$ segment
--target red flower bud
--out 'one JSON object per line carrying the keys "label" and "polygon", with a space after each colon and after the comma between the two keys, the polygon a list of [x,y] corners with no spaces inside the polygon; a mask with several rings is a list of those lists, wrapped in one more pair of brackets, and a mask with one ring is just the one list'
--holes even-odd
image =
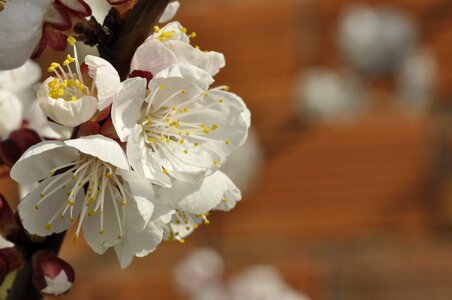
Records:
{"label": "red flower bud", "polygon": [[33,259],[33,283],[36,289],[41,293],[47,295],[55,295],[55,296],[67,293],[75,280],[75,273],[72,267],[67,262],[57,257],[51,250],[43,250],[36,253]]}

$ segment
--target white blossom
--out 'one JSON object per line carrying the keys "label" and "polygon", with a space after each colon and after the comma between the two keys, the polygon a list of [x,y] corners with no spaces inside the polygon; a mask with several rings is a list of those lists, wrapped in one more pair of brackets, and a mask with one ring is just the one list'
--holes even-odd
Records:
{"label": "white blossom", "polygon": [[[52,63],[48,70],[56,75],[48,78],[40,87],[38,93],[38,99],[41,109],[53,120],[63,125],[74,127],[91,119],[98,111],[102,111],[110,105],[115,97],[116,91],[120,83],[119,75],[112,65],[105,60],[98,57],[89,55],[85,57],[85,62],[88,66],[88,74],[92,83],[90,89],[84,79],[78,60],[78,57],[74,38],[70,37],[67,41],[73,46],[74,52],[74,57],[68,55],[62,66],[58,63]],[[71,69],[71,64],[76,65]]]}
{"label": "white blossom", "polygon": [[127,153],[129,161],[136,172],[158,184],[169,186],[172,178],[185,181],[196,180],[211,173],[220,167],[225,158],[236,150],[246,139],[250,122],[250,114],[242,99],[236,95],[224,90],[224,87],[208,89],[213,80],[209,73],[191,65],[176,64],[157,74],[150,82],[146,91],[146,80],[139,78],[133,78],[124,82],[112,107],[112,120],[119,137],[123,142],[127,141]]}
{"label": "white blossom", "polygon": [[28,149],[11,170],[11,178],[24,185],[40,182],[37,188],[32,191],[18,206],[19,215],[26,230],[33,234],[44,236],[65,231],[79,219],[74,239],[77,239],[83,227],[84,237],[95,252],[102,254],[109,248],[121,242],[127,232],[132,229],[139,232],[144,230],[148,223],[153,212],[152,200],[154,196],[152,186],[146,184],[144,189],[142,181],[136,175],[133,180],[128,180],[130,171],[126,156],[119,144],[112,140],[99,135],[94,135],[64,142],[54,141],[43,142]]}
{"label": "white blossom", "polygon": [[223,211],[228,211],[234,208],[237,202],[241,200],[241,194],[239,190],[225,174],[220,171],[215,172],[215,173],[196,182],[188,182],[176,181],[171,188],[156,187],[158,198],[161,202],[160,206],[167,206],[175,211],[170,222],[164,226],[164,234],[163,238],[166,240],[176,240],[183,243],[185,238],[189,235],[203,223],[208,225],[210,222],[208,218],[210,211],[214,210]]}
{"label": "white blossom", "polygon": [[338,41],[339,47],[346,59],[358,69],[367,74],[378,74],[386,72],[392,72],[400,63],[401,59],[415,47],[417,43],[417,34],[413,22],[405,15],[397,10],[379,7],[375,8],[361,5],[347,7],[341,17],[339,24]]}
{"label": "white blossom", "polygon": [[17,96],[10,92],[5,90],[0,90],[0,138],[6,138],[10,132],[14,130],[19,129],[21,125],[23,116],[23,106],[21,102]]}
{"label": "white blossom", "polygon": [[203,51],[190,45],[190,38],[196,37],[196,33],[187,34],[187,29],[178,22],[172,22],[161,28],[155,26],[155,32],[136,50],[131,63],[131,71],[137,70],[150,72],[154,75],[173,64],[182,63],[191,64],[208,72],[212,75],[217,74],[221,68],[225,67],[225,60],[223,54],[212,51]]}

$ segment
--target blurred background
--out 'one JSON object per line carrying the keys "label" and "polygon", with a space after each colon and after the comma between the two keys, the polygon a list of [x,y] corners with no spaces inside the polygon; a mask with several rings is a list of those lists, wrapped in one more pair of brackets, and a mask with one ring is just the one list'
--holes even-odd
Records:
{"label": "blurred background", "polygon": [[113,252],[103,256],[96,256],[82,240],[75,242],[67,238],[62,256],[75,267],[77,279],[72,291],[60,299],[192,299],[177,283],[174,271],[195,247],[211,247],[224,259],[224,278],[232,278],[253,266],[268,265],[275,267],[289,286],[312,299],[451,299],[452,292],[452,0],[278,0],[191,0],[184,1],[177,17],[188,29],[198,32],[194,43],[205,49],[224,52],[228,65],[216,78],[216,83],[230,85],[232,90],[242,96],[252,111],[253,127],[250,140],[224,168],[243,190],[243,200],[231,213],[213,213],[210,225],[201,226],[183,245],[175,242],[163,243],[151,256],[135,260],[131,267],[121,272]]}

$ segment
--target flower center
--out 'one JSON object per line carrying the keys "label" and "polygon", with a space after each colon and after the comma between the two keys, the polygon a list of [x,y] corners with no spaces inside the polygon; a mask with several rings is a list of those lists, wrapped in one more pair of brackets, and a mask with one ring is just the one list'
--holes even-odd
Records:
{"label": "flower center", "polygon": [[164,229],[166,232],[166,240],[171,241],[176,240],[183,244],[186,241],[180,236],[186,236],[199,227],[199,224],[203,223],[207,225],[211,223],[210,222],[207,217],[209,216],[209,212],[202,214],[194,214],[183,211],[176,209],[176,213],[174,214],[172,219],[170,223],[165,226]]}
{"label": "flower center", "polygon": [[[195,96],[191,99],[183,101],[174,101],[180,104],[172,107],[168,106],[169,102],[187,93],[185,89],[179,90],[164,100],[157,106],[152,105],[154,99],[165,87],[161,85],[153,92],[149,92],[148,104],[142,110],[142,117],[139,122],[143,128],[143,132],[147,146],[155,152],[160,150],[165,152],[165,146],[172,143],[178,143],[182,148],[183,153],[188,154],[190,150],[202,146],[203,143],[208,141],[219,142],[208,135],[218,129],[220,125],[214,124],[207,125],[203,122],[195,122],[186,118],[193,115],[206,115],[213,107],[224,103],[224,98],[216,99],[209,97],[209,93],[205,92]],[[229,144],[229,140],[224,141],[224,143]],[[166,169],[163,169],[164,174]]]}
{"label": "flower center", "polygon": [[[66,101],[75,101],[86,95],[92,95],[94,88],[94,82],[91,88],[91,91],[85,86],[78,58],[77,50],[75,46],[76,40],[72,36],[67,39],[69,45],[73,46],[74,53],[74,57],[68,54],[66,60],[64,60],[63,65],[67,69],[65,70],[58,62],[53,62],[48,69],[49,72],[54,73],[56,77],[52,81],[48,82],[49,96],[54,99],[62,98]],[[74,70],[71,69],[71,64],[75,63]]]}
{"label": "flower center", "polygon": [[[75,234],[74,239],[78,238],[83,221],[86,216],[91,217],[95,216],[96,214],[100,216],[100,224],[99,233],[104,234],[104,219],[103,215],[105,200],[109,199],[113,202],[119,233],[118,238],[122,238],[123,234],[123,222],[124,208],[127,204],[127,198],[129,195],[120,180],[115,173],[116,168],[94,157],[86,155],[81,155],[79,160],[58,167],[50,171],[50,176],[54,177],[44,189],[41,194],[39,200],[34,208],[39,209],[40,204],[45,201],[55,193],[62,189],[66,191],[67,199],[45,226],[46,229],[50,230],[54,221],[58,217],[62,219],[69,217],[71,222],[75,221],[75,217],[74,207],[76,203],[78,194],[83,191],[85,195],[79,221],[78,227]],[[65,174],[68,176],[57,176],[54,174]]]}

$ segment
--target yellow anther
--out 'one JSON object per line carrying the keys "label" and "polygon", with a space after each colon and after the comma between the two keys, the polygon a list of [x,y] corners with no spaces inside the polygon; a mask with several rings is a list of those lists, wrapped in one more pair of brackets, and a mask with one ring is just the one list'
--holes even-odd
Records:
{"label": "yellow anther", "polygon": [[194,229],[196,229],[200,226],[198,224],[194,224]]}
{"label": "yellow anther", "polygon": [[222,98],[218,100],[219,103],[223,103],[225,100]]}
{"label": "yellow anther", "polygon": [[213,163],[214,165],[218,165],[219,163],[219,161],[218,160],[214,160]]}
{"label": "yellow anther", "polygon": [[228,86],[224,86],[223,89],[225,91],[230,91],[230,87]]}
{"label": "yellow anther", "polygon": [[67,39],[68,44],[72,46],[76,44],[75,43],[78,41],[74,38],[75,37],[69,36]]}
{"label": "yellow anther", "polygon": [[213,124],[211,127],[211,130],[216,130],[219,126],[217,124]]}
{"label": "yellow anther", "polygon": [[60,96],[60,97],[65,95],[65,90],[61,88],[57,90],[57,95]]}
{"label": "yellow anther", "polygon": [[73,241],[77,241],[79,237],[78,234],[74,234],[73,239]]}
{"label": "yellow anther", "polygon": [[61,65],[60,64],[56,62],[52,62],[51,65],[51,67],[57,68]]}
{"label": "yellow anther", "polygon": [[186,94],[187,92],[184,88],[181,92],[182,94]]}
{"label": "yellow anther", "polygon": [[183,139],[182,138],[179,142],[180,144],[184,144],[185,140]]}
{"label": "yellow anther", "polygon": [[190,132],[186,132],[185,134],[186,136],[190,136]]}
{"label": "yellow anther", "polygon": [[196,38],[197,36],[196,32],[192,32],[190,35],[191,38]]}
{"label": "yellow anther", "polygon": [[121,203],[122,206],[126,206],[127,204],[127,203],[126,199],[123,199]]}
{"label": "yellow anther", "polygon": [[41,193],[40,196],[42,198],[46,195],[43,193]]}
{"label": "yellow anther", "polygon": [[95,212],[94,209],[91,209],[88,214],[89,218],[90,217],[94,216]]}
{"label": "yellow anther", "polygon": [[101,234],[104,234],[104,230],[100,230],[99,233],[99,234],[103,235]]}
{"label": "yellow anther", "polygon": [[230,140],[228,138],[226,141],[225,139],[225,144],[228,145],[230,144]]}
{"label": "yellow anther", "polygon": [[168,172],[164,167],[162,170],[162,173],[166,175],[167,173],[168,175]]}
{"label": "yellow anther", "polygon": [[75,61],[75,57],[74,59],[71,55],[68,54],[66,60],[70,62],[68,63],[71,63]]}
{"label": "yellow anther", "polygon": [[171,143],[171,141],[168,137],[166,140],[167,143]]}
{"label": "yellow anther", "polygon": [[164,120],[168,123],[171,122],[171,119],[169,117]]}
{"label": "yellow anther", "polygon": [[195,48],[199,50],[200,50],[200,46],[196,45]]}
{"label": "yellow anther", "polygon": [[186,150],[182,151],[186,154],[188,154],[188,150]]}
{"label": "yellow anther", "polygon": [[182,27],[181,30],[182,33],[187,33],[188,30],[186,29],[188,28]]}
{"label": "yellow anther", "polygon": [[160,31],[160,27],[156,25],[155,27],[154,25],[154,31],[158,33]]}
{"label": "yellow anther", "polygon": [[54,72],[55,72],[55,68],[54,67],[50,67],[46,70],[51,73]]}
{"label": "yellow anther", "polygon": [[51,230],[52,226],[53,225],[49,223],[44,225],[44,229],[49,230]]}
{"label": "yellow anther", "polygon": [[39,209],[39,205],[37,203],[35,206],[36,211],[37,210]]}
{"label": "yellow anther", "polygon": [[198,143],[194,143],[194,147],[198,147],[200,145]]}
{"label": "yellow anther", "polygon": [[162,90],[166,89],[165,88],[165,86],[163,85],[159,85],[159,89]]}
{"label": "yellow anther", "polygon": [[64,219],[65,218],[64,214],[61,214],[60,217],[60,219]]}
{"label": "yellow anther", "polygon": [[179,241],[181,244],[185,243],[185,239],[179,239]]}
{"label": "yellow anther", "polygon": [[72,222],[76,221],[75,220],[75,219],[71,217],[70,220]]}
{"label": "yellow anther", "polygon": [[209,93],[208,92],[204,92],[203,95],[204,97],[208,97],[209,95]]}
{"label": "yellow anther", "polygon": [[222,200],[223,203],[226,203],[227,202],[227,198],[225,197],[223,197]]}
{"label": "yellow anther", "polygon": [[149,138],[149,142],[152,143],[156,142],[155,141],[155,138]]}

